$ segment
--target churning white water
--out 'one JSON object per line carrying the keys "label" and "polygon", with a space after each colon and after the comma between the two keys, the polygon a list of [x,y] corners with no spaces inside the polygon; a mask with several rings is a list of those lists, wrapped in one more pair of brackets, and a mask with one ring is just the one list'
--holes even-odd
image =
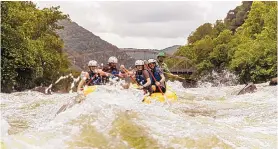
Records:
{"label": "churning white water", "polygon": [[168,85],[178,94],[178,102],[171,104],[154,103],[148,105],[141,102],[143,95],[142,91],[133,89],[125,90],[115,86],[101,86],[94,92],[88,95],[85,101],[59,114],[55,118],[56,113],[62,105],[75,98],[76,93],[66,94],[59,94],[45,95],[41,93],[30,91],[7,94],[1,93],[1,148],[9,148],[7,149],[22,148],[41,148],[45,149],[84,148],[122,149],[129,148],[173,148],[177,149],[192,148],[257,148],[268,149],[277,148],[277,87],[264,84],[256,84],[257,88],[257,92],[240,95],[236,95],[245,85],[230,86],[228,87],[209,87],[191,88],[185,89],[180,82],[168,82]]}

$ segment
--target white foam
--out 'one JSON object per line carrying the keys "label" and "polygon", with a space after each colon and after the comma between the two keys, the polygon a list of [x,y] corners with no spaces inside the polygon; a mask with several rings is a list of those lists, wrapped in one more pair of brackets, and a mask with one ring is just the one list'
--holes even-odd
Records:
{"label": "white foam", "polygon": [[[147,105],[142,103],[143,92],[135,89],[125,90],[118,85],[99,86],[96,91],[88,95],[83,103],[77,104],[71,108],[61,113],[55,117],[55,114],[62,105],[67,103],[77,95],[76,93],[68,94],[60,94],[46,95],[36,92],[27,92],[8,94],[1,93],[3,122],[1,121],[2,136],[4,136],[4,143],[11,147],[14,142],[21,142],[25,148],[66,148],[66,142],[72,140],[81,130],[83,124],[72,124],[73,121],[85,116],[85,119],[79,123],[92,125],[99,132],[111,140],[116,141],[108,134],[113,127],[114,120],[123,113],[134,112],[136,116],[131,120],[137,124],[143,126],[143,130],[164,147],[184,148],[184,144],[175,143],[171,140],[186,138],[185,137],[195,140],[204,140],[211,136],[215,136],[223,142],[235,148],[254,146],[272,148],[277,144],[273,140],[276,134],[274,133],[277,123],[276,119],[277,109],[275,102],[277,101],[277,94],[276,87],[265,86],[264,84],[257,84],[258,91],[254,93],[237,96],[234,94],[243,87],[243,85],[222,87],[190,88],[182,88],[181,82],[173,81],[175,82],[168,81],[167,84],[178,93],[179,102],[170,106],[164,106],[160,103]],[[27,121],[28,128],[19,134],[7,135],[8,130],[10,127],[7,122],[10,117]],[[30,137],[34,140],[47,140],[38,146],[34,145],[15,136],[19,135],[24,138]]]}
{"label": "white foam", "polygon": [[8,135],[8,131],[10,127],[10,126],[6,120],[2,117],[1,118],[1,136],[7,136]]}

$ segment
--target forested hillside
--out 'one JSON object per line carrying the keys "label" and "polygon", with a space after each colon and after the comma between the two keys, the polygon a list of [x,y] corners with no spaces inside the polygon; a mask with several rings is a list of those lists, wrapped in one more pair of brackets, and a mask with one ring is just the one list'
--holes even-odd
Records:
{"label": "forested hillside", "polygon": [[[264,2],[260,1],[250,2],[248,1],[228,12],[227,16],[224,20],[217,20],[214,24],[206,23],[198,27],[187,39],[188,44],[181,47],[179,49],[174,55],[179,56],[184,56],[190,59],[197,70],[195,77],[197,78],[210,73],[213,71],[220,72],[224,70],[229,70],[239,76],[239,80],[242,84],[248,81],[253,81],[257,83],[266,81],[273,77],[277,76],[277,2]],[[170,67],[175,60],[170,58],[167,61]]]}
{"label": "forested hillside", "polygon": [[67,53],[69,58],[72,63],[73,67],[79,70],[83,70],[88,67],[87,66],[88,61],[92,60],[92,59],[96,60],[99,64],[101,63],[106,64],[109,57],[112,56],[116,56],[118,59],[120,64],[124,64],[129,67],[130,65],[134,63],[134,59],[133,59],[124,52],[122,51],[117,47],[95,35],[89,31],[80,26],[76,23],[72,21],[66,20],[61,20],[63,21],[59,21],[59,25],[63,26],[64,28],[60,30],[57,31],[58,35],[64,40],[65,46],[63,50]]}

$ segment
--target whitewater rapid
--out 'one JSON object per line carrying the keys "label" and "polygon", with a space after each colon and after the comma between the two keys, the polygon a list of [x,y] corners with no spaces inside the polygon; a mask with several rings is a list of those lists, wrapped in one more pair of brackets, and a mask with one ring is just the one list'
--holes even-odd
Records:
{"label": "whitewater rapid", "polygon": [[19,148],[38,149],[95,148],[111,149],[130,148],[173,148],[177,149],[192,148],[256,148],[271,149],[277,148],[277,87],[265,84],[256,84],[257,88],[257,92],[240,95],[236,95],[245,85],[241,85],[224,87],[210,87],[206,86],[198,88],[183,88],[181,83],[176,81],[172,82],[168,81],[167,84],[178,94],[178,102],[171,104],[154,103],[148,105],[141,102],[143,96],[143,92],[133,89],[125,90],[115,86],[102,86],[98,87],[97,91],[88,95],[83,103],[77,104],[71,108],[59,114],[55,118],[56,113],[62,105],[75,98],[76,93],[45,95],[41,93],[32,91],[19,92],[10,94],[1,93],[1,148],[6,148],[10,149]]}

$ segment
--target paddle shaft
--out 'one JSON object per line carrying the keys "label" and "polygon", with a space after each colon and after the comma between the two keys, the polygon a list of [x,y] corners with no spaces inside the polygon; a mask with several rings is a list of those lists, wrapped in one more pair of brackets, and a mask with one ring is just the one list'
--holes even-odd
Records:
{"label": "paddle shaft", "polygon": [[[157,81],[151,71],[149,67],[145,64],[145,66],[147,70],[147,72],[148,70],[155,82],[157,82]],[[159,85],[158,87],[159,90],[162,94],[163,95],[165,94],[163,93],[161,88],[160,87]]]}
{"label": "paddle shaft", "polygon": [[[70,101],[69,103],[64,105],[59,109],[55,115],[55,116],[62,112],[64,112],[68,107],[69,109],[69,105],[73,102]],[[89,84],[95,77],[97,74],[97,73],[89,80],[88,84],[87,82],[85,86]],[[73,106],[76,102],[76,99],[77,95],[73,101],[75,102],[71,105]]]}
{"label": "paddle shaft", "polygon": [[[128,76],[135,82],[136,82],[136,83],[139,87],[140,85],[132,76]],[[124,68],[123,69],[125,72],[126,73],[128,74],[128,70]]]}
{"label": "paddle shaft", "polygon": [[237,94],[238,96],[241,92],[242,91],[245,89],[248,84],[246,84],[244,88],[240,90],[241,91]]}
{"label": "paddle shaft", "polygon": [[89,80],[89,82],[85,84],[87,85],[94,79],[97,74],[97,73]]}
{"label": "paddle shaft", "polygon": [[180,79],[185,80],[187,79],[181,77],[177,75],[174,75],[170,73],[164,72],[166,74]]}

